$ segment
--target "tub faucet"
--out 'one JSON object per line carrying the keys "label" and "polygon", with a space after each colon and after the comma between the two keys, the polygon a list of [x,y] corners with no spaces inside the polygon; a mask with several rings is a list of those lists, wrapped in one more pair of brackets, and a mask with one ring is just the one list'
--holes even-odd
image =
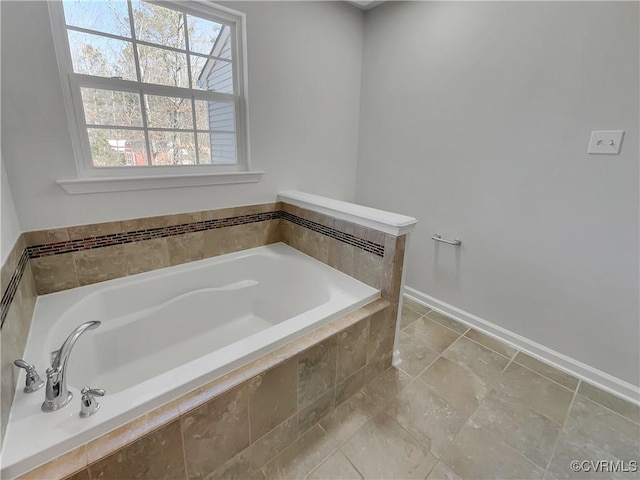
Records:
{"label": "tub faucet", "polygon": [[101,321],[90,321],[82,324],[75,328],[63,343],[60,349],[52,353],[53,357],[51,367],[46,370],[47,379],[45,391],[45,400],[42,405],[42,411],[49,412],[55,411],[67,405],[71,400],[73,395],[68,390],[66,380],[66,371],[69,357],[73,347],[80,336],[87,330],[96,328],[101,325]]}

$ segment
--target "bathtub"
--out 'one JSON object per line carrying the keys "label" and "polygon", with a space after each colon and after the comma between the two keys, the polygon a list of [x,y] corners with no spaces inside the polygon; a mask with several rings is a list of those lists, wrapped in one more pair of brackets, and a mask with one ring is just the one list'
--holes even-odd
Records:
{"label": "bathtub", "polygon": [[[57,412],[45,413],[39,409],[44,397],[44,388],[33,394],[24,394],[20,383],[12,409],[2,454],[2,476],[12,477],[105,433],[199,386],[271,351],[378,298],[380,292],[282,243],[278,243],[38,297],[24,358],[35,365],[42,375],[51,362],[50,355],[76,326],[91,319],[103,322],[99,328],[85,332],[76,344],[69,360],[68,385],[74,397],[70,404]],[[80,389],[85,386],[106,389],[107,395],[99,400],[101,408],[95,415],[84,419],[79,417]]]}

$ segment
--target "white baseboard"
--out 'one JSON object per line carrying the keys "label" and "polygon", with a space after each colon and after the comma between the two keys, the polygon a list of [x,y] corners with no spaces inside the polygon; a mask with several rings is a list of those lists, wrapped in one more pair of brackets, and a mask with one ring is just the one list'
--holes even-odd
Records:
{"label": "white baseboard", "polygon": [[449,316],[494,338],[553,366],[615,395],[636,404],[640,405],[640,387],[634,385],[549,348],[456,307],[446,303],[410,287],[405,286],[404,295],[410,299]]}

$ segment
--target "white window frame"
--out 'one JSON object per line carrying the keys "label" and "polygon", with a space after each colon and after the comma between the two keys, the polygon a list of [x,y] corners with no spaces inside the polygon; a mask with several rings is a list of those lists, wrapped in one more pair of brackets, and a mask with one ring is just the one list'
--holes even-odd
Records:
{"label": "white window frame", "polygon": [[[62,1],[48,2],[65,108],[69,125],[78,178],[57,182],[70,193],[88,193],[84,191],[117,191],[146,188],[166,188],[168,178],[173,177],[180,179],[175,185],[190,184],[184,180],[189,177],[200,177],[195,184],[203,184],[203,177],[210,178],[204,184],[257,182],[263,172],[251,172],[249,153],[246,46],[246,15],[223,6],[200,0],[164,0],[149,2],[230,26],[231,30],[232,67],[234,83],[234,94],[228,94],[209,91],[193,90],[189,93],[198,99],[209,100],[222,99],[228,102],[230,95],[234,97],[235,110],[236,146],[237,163],[233,165],[156,165],[117,167],[95,167],[92,160],[80,88],[81,86],[140,92],[140,84],[136,81],[131,81],[86,75],[74,73],[67,33],[66,21]],[[168,96],[176,96],[176,90],[186,90],[179,87],[164,86],[144,83],[144,93]],[[153,178],[162,179],[158,187],[154,186]],[[141,180],[136,182],[117,182],[117,180],[135,180]],[[117,35],[104,34],[104,36],[119,39]],[[134,30],[131,39],[125,40],[136,42]],[[114,180],[114,187],[108,186],[110,180]],[[136,184],[135,188],[128,187]]]}

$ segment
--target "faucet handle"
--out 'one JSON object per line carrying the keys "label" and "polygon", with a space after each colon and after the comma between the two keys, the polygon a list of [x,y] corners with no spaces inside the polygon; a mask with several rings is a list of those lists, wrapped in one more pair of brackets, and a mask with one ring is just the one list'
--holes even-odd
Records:
{"label": "faucet handle", "polygon": [[18,367],[26,370],[26,380],[24,389],[24,393],[32,393],[38,390],[44,386],[44,382],[39,375],[36,370],[34,365],[28,363],[22,359],[18,359],[14,361],[14,365]]}
{"label": "faucet handle", "polygon": [[87,386],[85,386],[81,391],[82,396],[81,399],[81,406],[80,417],[85,418],[90,416],[99,411],[100,405],[95,398],[95,396],[104,396],[106,393],[106,391],[102,389],[93,389]]}

